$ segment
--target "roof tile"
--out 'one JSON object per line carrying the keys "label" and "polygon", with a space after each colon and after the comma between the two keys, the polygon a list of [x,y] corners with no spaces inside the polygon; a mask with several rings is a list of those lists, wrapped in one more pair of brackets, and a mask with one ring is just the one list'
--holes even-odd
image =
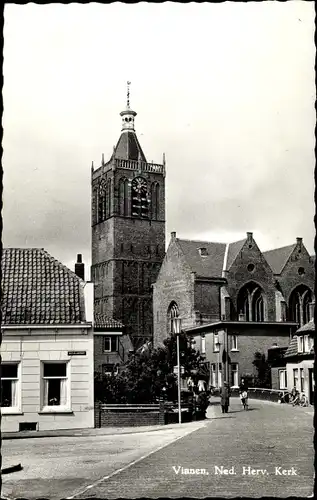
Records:
{"label": "roof tile", "polygon": [[264,252],[263,251],[263,255],[271,268],[274,274],[280,274],[282,271],[289,258],[296,246],[296,242],[295,244]]}
{"label": "roof tile", "polygon": [[83,282],[78,276],[43,249],[35,248],[7,248],[2,251],[2,321],[4,325],[23,324],[51,324],[58,323],[71,324],[80,323],[85,320],[85,314],[82,304],[83,290],[81,286]]}

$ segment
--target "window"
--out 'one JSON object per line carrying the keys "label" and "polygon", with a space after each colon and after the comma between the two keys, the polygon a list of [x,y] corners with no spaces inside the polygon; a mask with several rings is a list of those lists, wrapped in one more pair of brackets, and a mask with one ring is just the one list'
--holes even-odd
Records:
{"label": "window", "polygon": [[265,320],[265,306],[263,290],[259,287],[256,283],[250,282],[242,288],[239,292],[237,299],[237,310],[239,317],[245,321],[252,321],[261,322]]}
{"label": "window", "polygon": [[169,307],[168,312],[169,329],[169,333],[175,332],[174,331],[174,318],[177,318],[179,315],[179,310],[177,304],[174,302],[172,302]]}
{"label": "window", "polygon": [[300,368],[300,392],[304,392],[304,369],[302,368]]}
{"label": "window", "polygon": [[231,386],[235,386],[235,387],[239,386],[238,369],[238,364],[236,363],[232,363],[231,366]]}
{"label": "window", "polygon": [[299,336],[298,335],[297,340],[298,353],[303,353],[304,349],[304,347],[303,336]]}
{"label": "window", "polygon": [[219,350],[220,346],[219,341],[219,337],[217,333],[214,333],[213,337],[214,343],[214,352],[219,352],[220,348]]}
{"label": "window", "polygon": [[63,362],[44,362],[43,365],[43,380],[44,384],[43,399],[43,407],[67,407],[69,401],[67,371],[67,363]]}
{"label": "window", "polygon": [[211,385],[212,387],[216,387],[216,364],[211,364]]}
{"label": "window", "polygon": [[1,408],[13,408],[18,411],[18,384],[19,380],[18,373],[18,363],[2,363],[1,366]]}
{"label": "window", "polygon": [[310,289],[303,285],[299,285],[292,293],[290,297],[289,304],[289,320],[299,323],[300,327],[307,323],[310,319],[311,313],[311,309],[310,305],[312,301],[312,293]]}
{"label": "window", "polygon": [[307,335],[305,335],[304,338],[304,352],[309,353],[311,348],[309,336]]}
{"label": "window", "polygon": [[297,390],[298,388],[298,369],[293,369],[293,385]]}
{"label": "window", "polygon": [[222,365],[220,362],[218,365],[218,387],[221,387],[222,385]]}
{"label": "window", "polygon": [[118,350],[117,347],[117,336],[105,336],[104,339],[104,352],[115,352]]}
{"label": "window", "polygon": [[206,352],[206,339],[204,335],[201,339],[201,354],[205,354]]}
{"label": "window", "polygon": [[286,370],[282,369],[284,370],[279,370],[279,389],[286,389],[287,387],[287,374]]}
{"label": "window", "polygon": [[237,335],[233,334],[235,335],[231,335],[231,349],[232,351],[236,351],[238,350],[237,343]]}

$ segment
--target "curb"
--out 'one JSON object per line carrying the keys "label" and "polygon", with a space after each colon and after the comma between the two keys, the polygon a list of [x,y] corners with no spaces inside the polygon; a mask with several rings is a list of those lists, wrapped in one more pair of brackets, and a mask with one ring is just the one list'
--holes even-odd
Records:
{"label": "curb", "polygon": [[1,474],[7,474],[18,471],[22,470],[23,468],[21,464],[17,464],[15,465],[1,469]]}
{"label": "curb", "polygon": [[[91,433],[86,432],[80,433],[79,430],[73,432],[67,433],[62,433],[64,432],[53,434],[49,433],[45,433],[40,431],[36,434],[23,434],[19,435],[15,434],[11,436],[8,434],[4,435],[2,432],[1,439],[4,440],[27,439],[36,438],[65,437],[78,437],[101,436],[114,436],[121,435],[142,433],[159,431],[166,430],[166,431],[175,429],[174,428],[179,426],[179,424],[172,424],[168,425],[158,425],[154,428],[149,428],[143,429],[137,426],[133,429],[128,429],[123,431],[119,431],[115,429],[111,432],[109,427],[109,432],[89,432]],[[194,421],[181,424],[181,425],[194,423],[198,421]],[[96,428],[97,431],[102,428]]]}

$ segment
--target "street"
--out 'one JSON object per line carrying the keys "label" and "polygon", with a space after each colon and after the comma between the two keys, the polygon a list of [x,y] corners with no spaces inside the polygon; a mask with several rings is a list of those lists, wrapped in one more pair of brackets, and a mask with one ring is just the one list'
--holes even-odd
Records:
{"label": "street", "polygon": [[260,497],[265,496],[286,497],[290,496],[307,497],[313,493],[313,408],[303,408],[251,400],[249,412],[241,410],[239,399],[232,398],[229,413],[224,415],[217,404],[208,407],[208,420],[156,431],[124,435],[28,439],[3,442],[2,453],[19,459],[24,467],[23,471],[3,476],[3,498],[22,497],[33,498],[43,496],[50,498],[94,498],[185,497],[200,498],[209,497]]}

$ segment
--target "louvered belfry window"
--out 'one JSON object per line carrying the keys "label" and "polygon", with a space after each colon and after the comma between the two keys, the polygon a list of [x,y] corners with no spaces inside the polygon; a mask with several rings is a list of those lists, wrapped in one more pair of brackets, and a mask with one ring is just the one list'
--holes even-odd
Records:
{"label": "louvered belfry window", "polygon": [[132,182],[131,188],[132,194],[132,216],[144,218],[148,218],[148,201],[147,184],[146,180],[141,177],[136,177]]}

